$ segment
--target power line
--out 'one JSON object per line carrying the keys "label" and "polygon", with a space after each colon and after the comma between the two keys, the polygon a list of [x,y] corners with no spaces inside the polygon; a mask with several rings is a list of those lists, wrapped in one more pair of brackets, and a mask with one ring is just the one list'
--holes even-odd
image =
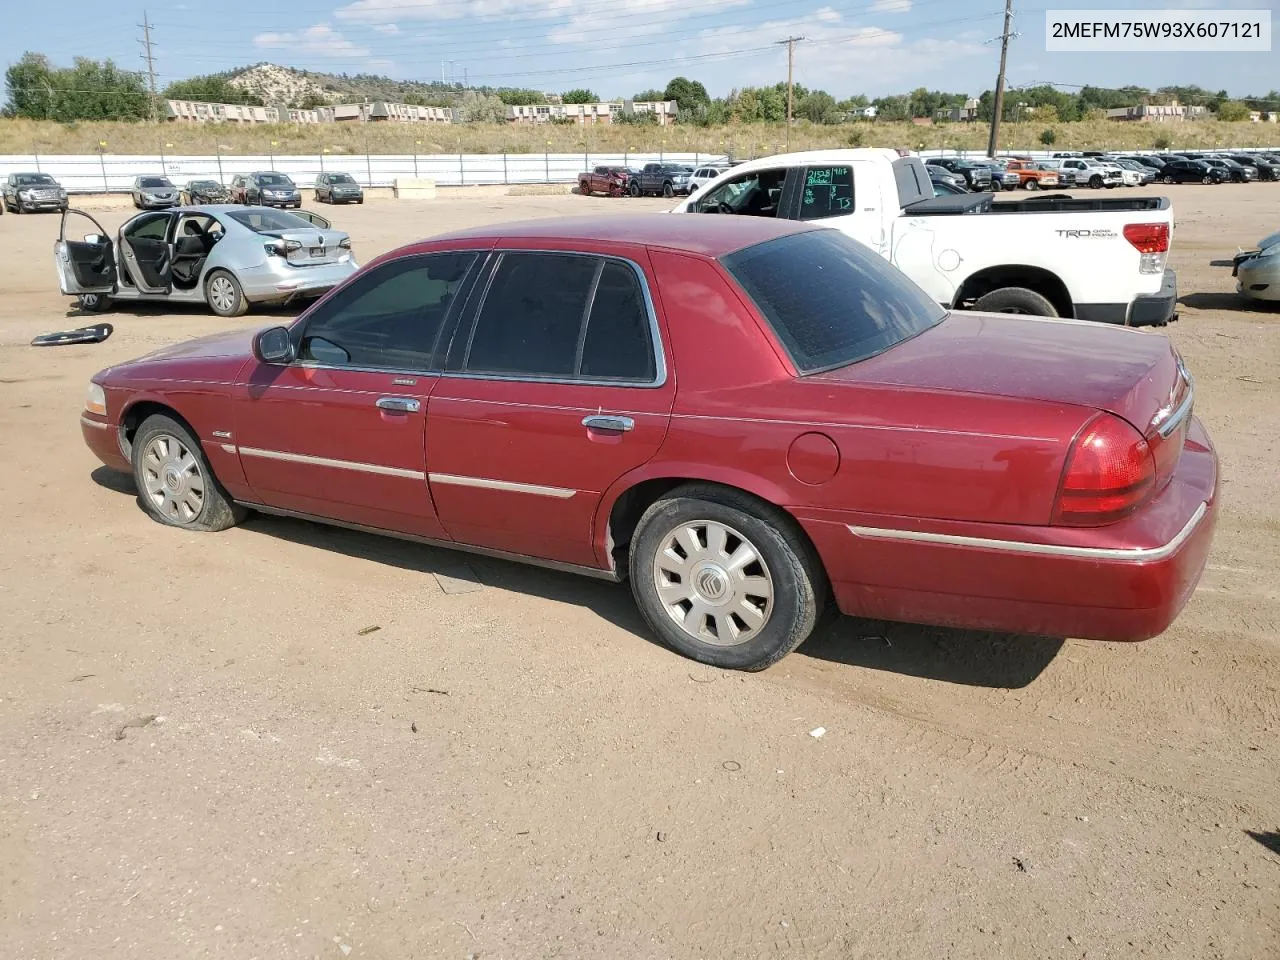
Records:
{"label": "power line", "polygon": [[146,63],[149,81],[150,103],[150,115],[153,123],[158,122],[158,99],[153,49],[153,42],[151,38],[151,27],[147,13],[144,10],[144,22],[140,26],[143,31],[143,38],[139,41],[145,49],[141,57]]}

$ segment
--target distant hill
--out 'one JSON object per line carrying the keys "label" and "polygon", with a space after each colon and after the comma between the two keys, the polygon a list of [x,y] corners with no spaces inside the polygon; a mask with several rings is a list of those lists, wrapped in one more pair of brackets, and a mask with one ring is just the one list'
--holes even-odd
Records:
{"label": "distant hill", "polygon": [[403,81],[370,74],[331,74],[308,71],[266,63],[254,65],[217,75],[218,79],[269,105],[296,107],[369,100],[382,100],[442,106],[453,106],[462,96],[462,85],[447,85],[436,82]]}

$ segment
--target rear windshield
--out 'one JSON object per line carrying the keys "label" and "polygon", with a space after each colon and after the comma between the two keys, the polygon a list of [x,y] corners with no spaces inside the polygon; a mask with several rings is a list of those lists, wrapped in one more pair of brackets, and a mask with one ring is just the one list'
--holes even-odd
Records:
{"label": "rear windshield", "polygon": [[264,208],[251,208],[242,210],[233,210],[227,215],[234,221],[258,233],[304,229],[315,231],[315,226],[307,220],[286,212]]}
{"label": "rear windshield", "polygon": [[777,238],[725,256],[721,261],[765,317],[801,374],[808,374],[847,365],[875,355],[940,323],[947,312],[897,269],[859,243],[836,230],[822,229]]}

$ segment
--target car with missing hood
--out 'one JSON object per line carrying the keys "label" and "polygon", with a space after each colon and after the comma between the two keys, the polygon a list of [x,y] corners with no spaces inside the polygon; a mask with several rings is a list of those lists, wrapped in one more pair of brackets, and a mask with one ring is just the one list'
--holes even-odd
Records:
{"label": "car with missing hood", "polygon": [[1261,240],[1257,249],[1237,252],[1233,260],[1233,275],[1237,280],[1237,292],[1248,299],[1271,302],[1280,302],[1280,231]]}
{"label": "car with missing hood", "polygon": [[[357,270],[348,233],[331,229],[326,220],[312,213],[306,218],[271,208],[224,205],[207,205],[143,212],[127,220],[113,237],[89,214],[74,208],[64,212],[55,250],[55,262],[62,294],[77,297],[82,310],[93,312],[108,310],[113,301],[153,301],[207,305],[219,316],[232,317],[244,314],[252,303],[282,304],[320,296]],[[87,218],[96,229],[79,241],[68,238],[68,221],[71,214]]]}
{"label": "car with missing hood", "polygon": [[180,195],[180,201],[182,205],[220,204],[229,202],[230,194],[226,187],[215,179],[189,181],[183,188]]}
{"label": "car with missing hood", "polygon": [[167,177],[143,175],[135,178],[131,190],[131,196],[134,207],[141,209],[157,209],[177,206],[180,202],[179,190]]}
{"label": "car with missing hood", "polygon": [[68,203],[67,191],[50,175],[38,172],[16,172],[8,174],[2,187],[3,199],[0,209],[18,213],[31,213],[39,211],[66,210]]}

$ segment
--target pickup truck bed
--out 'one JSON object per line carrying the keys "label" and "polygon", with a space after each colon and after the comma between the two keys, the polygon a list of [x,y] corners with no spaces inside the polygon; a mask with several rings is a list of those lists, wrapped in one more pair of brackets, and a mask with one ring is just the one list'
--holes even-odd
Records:
{"label": "pickup truck bed", "polygon": [[1118,213],[1166,210],[1171,206],[1167,197],[1093,197],[1081,198],[1063,193],[1038,195],[1017,200],[996,200],[993,194],[982,193],[928,198],[908,205],[903,208],[905,214],[915,216],[936,216],[979,213],[983,214],[1104,212]]}

